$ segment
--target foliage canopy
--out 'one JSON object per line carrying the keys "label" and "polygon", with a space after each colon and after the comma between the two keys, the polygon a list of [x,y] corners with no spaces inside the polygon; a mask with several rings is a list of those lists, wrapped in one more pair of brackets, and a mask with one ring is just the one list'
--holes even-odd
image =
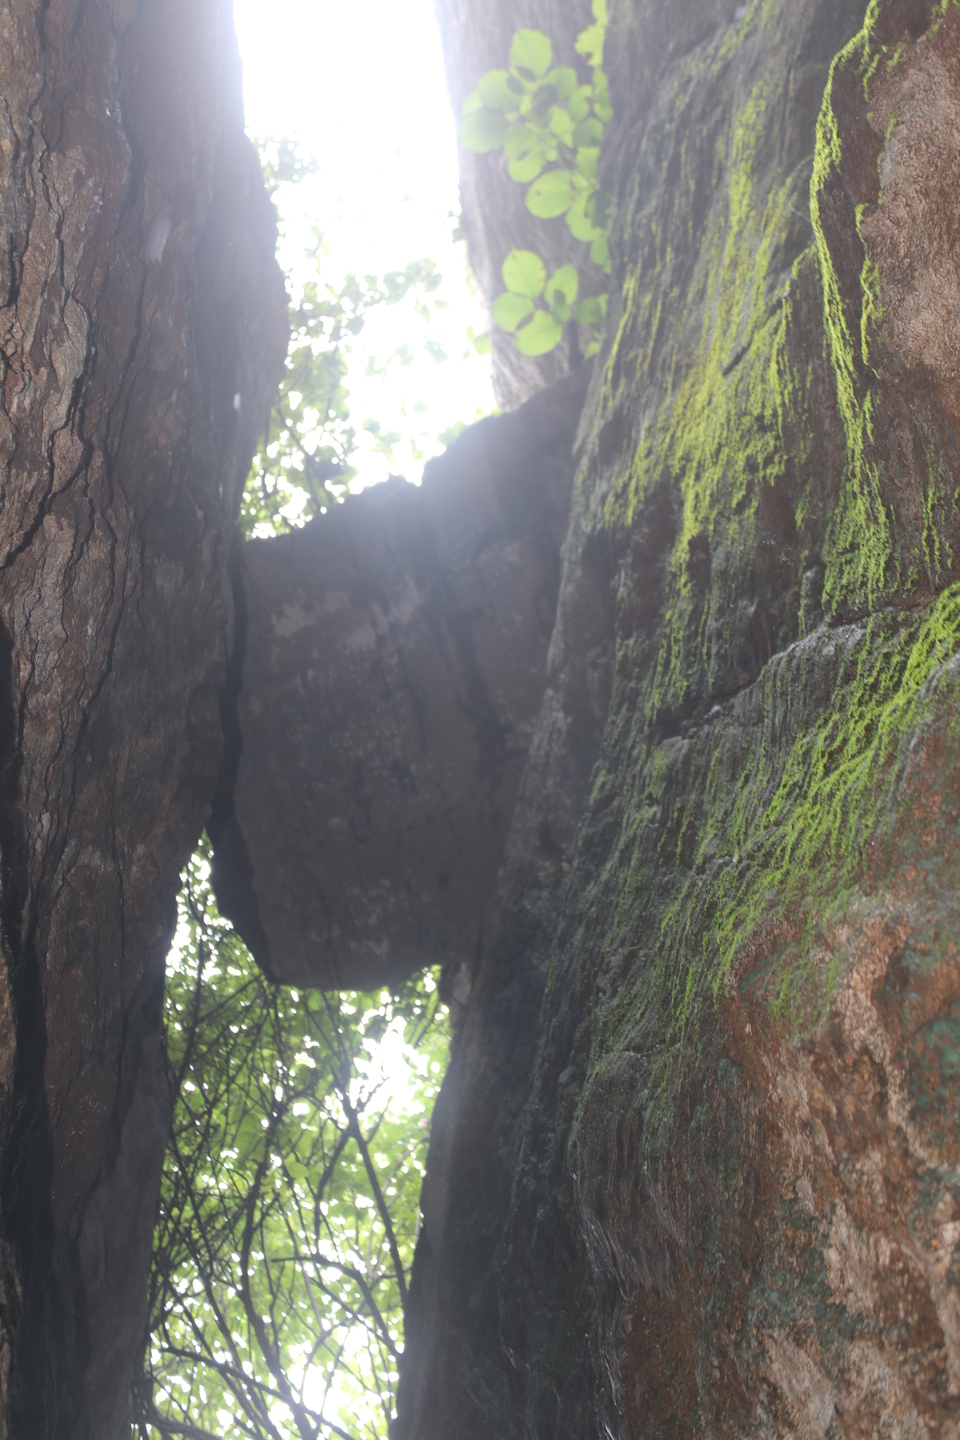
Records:
{"label": "foliage canopy", "polygon": [[255,1440],[312,1440],[324,1436],[383,1437],[392,1411],[404,1300],[415,1240],[428,1122],[444,1059],[446,1028],[434,976],[422,973],[392,993],[331,995],[277,988],[264,978],[231,926],[219,916],[209,885],[209,854],[204,845],[184,872],[176,940],[168,965],[166,1038],[174,1114],[152,1264],[146,1358],[136,1397],[136,1423],[142,1440],[173,1436],[248,1436]]}
{"label": "foliage canopy", "polygon": [[[290,312],[291,338],[284,376],[265,432],[254,455],[241,506],[240,523],[247,536],[275,534],[289,528],[292,509],[297,509],[300,520],[313,518],[344,493],[358,473],[350,462],[356,447],[357,430],[351,415],[346,382],[346,345],[362,331],[366,318],[376,307],[396,305],[412,294],[419,306],[441,286],[441,275],[433,260],[411,261],[404,270],[360,277],[351,273],[337,286],[318,278],[325,244],[318,233],[314,251],[317,277],[307,282]],[[376,448],[388,454],[399,435],[381,432],[376,420],[366,420],[363,427],[377,436]]]}

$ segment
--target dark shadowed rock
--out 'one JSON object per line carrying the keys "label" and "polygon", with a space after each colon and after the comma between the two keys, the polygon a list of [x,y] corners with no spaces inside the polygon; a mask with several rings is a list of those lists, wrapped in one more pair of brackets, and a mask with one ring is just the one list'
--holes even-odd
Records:
{"label": "dark shadowed rock", "polygon": [[276,220],[243,128],[240,69],[229,6],[217,0],[93,0],[11,1],[0,12],[0,848],[2,855],[0,1018],[0,1122],[3,1128],[0,1434],[31,1440],[118,1440],[129,1435],[131,1369],[143,1343],[148,1263],[170,1107],[161,1044],[163,963],[173,930],[178,873],[202,828],[216,779],[222,742],[219,712],[232,624],[227,564],[240,489],[282,365],[287,325],[282,279],[274,258]]}

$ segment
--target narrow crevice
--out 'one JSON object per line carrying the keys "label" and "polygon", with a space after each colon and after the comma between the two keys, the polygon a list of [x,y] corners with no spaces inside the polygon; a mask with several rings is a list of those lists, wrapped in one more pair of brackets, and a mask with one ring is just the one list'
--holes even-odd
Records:
{"label": "narrow crevice", "polygon": [[232,592],[234,616],[233,644],[228,661],[225,682],[219,698],[219,712],[224,743],[219,770],[206,829],[213,849],[211,881],[220,913],[231,922],[266,975],[273,978],[268,945],[261,921],[254,886],[253,868],[234,810],[233,796],[239,770],[242,742],[239,714],[239,702],[248,632],[248,608],[242,573],[242,541],[237,539],[228,562],[228,573]]}

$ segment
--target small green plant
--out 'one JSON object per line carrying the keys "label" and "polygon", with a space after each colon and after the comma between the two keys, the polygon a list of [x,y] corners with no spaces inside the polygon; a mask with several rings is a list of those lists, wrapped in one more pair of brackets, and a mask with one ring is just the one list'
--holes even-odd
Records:
{"label": "small green plant", "polygon": [[591,354],[600,346],[596,336],[606,310],[607,294],[588,298],[575,305],[579,289],[579,275],[576,265],[568,264],[560,267],[548,278],[545,264],[541,257],[533,251],[513,249],[501,268],[506,291],[496,298],[492,307],[493,318],[502,329],[515,335],[515,343],[523,353],[536,356],[546,353],[555,347],[562,337],[564,325],[573,318],[592,329],[596,335],[586,353]]}
{"label": "small green plant", "polygon": [[[607,17],[606,0],[593,0],[594,23],[578,35],[575,48],[591,68],[592,81],[583,84],[573,66],[554,66],[552,41],[543,32],[522,28],[512,39],[509,68],[488,71],[464,104],[459,137],[464,148],[483,154],[503,148],[511,178],[527,186],[526,205],[540,219],[564,218],[573,236],[589,246],[589,260],[606,274],[610,272],[608,241],[612,197],[599,188],[598,167],[601,139],[612,115],[602,57]],[[529,355],[545,354],[560,342],[566,322],[574,319],[594,332],[588,355],[599,349],[599,329],[606,309],[606,296],[591,296],[576,304],[582,280],[577,265],[564,265],[548,278],[543,259],[531,251],[513,250],[503,265],[505,291],[493,304],[495,322],[514,336],[518,349]]]}

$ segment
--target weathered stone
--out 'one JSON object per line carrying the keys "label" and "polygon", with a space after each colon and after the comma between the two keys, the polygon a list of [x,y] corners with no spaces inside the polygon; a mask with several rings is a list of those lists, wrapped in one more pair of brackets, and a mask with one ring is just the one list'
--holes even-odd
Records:
{"label": "weathered stone", "polygon": [[[957,1182],[960,606],[957,449],[960,7],[955,0],[616,0],[606,54],[616,115],[603,166],[617,200],[608,335],[587,401],[556,593],[578,380],[463,438],[417,492],[398,485],[352,501],[304,534],[251,547],[233,569],[241,616],[230,673],[229,528],[250,447],[284,344],[271,218],[241,126],[229,28],[221,5],[9,5],[0,19],[2,569],[0,1099],[6,1131],[0,1225],[0,1398],[17,1437],[123,1435],[166,1112],[159,1039],[161,970],[178,867],[201,826],[228,733],[213,819],[223,893],[265,965],[299,983],[376,983],[438,957],[462,1016],[433,1126],[395,1432],[400,1440],[507,1437],[953,1437],[960,1435],[960,1194]],[[500,57],[518,23],[540,24],[566,44],[585,14],[442,3],[457,97]],[[464,195],[487,301],[507,238],[482,207],[509,185],[479,160]],[[441,800],[455,806],[459,859],[436,820]],[[550,366],[516,371],[514,401]],[[525,222],[519,186],[503,210]]]}
{"label": "weathered stone", "polygon": [[275,221],[243,123],[239,64],[228,5],[212,0],[174,0],[143,6],[122,0],[11,2],[0,11],[0,685],[3,980],[0,984],[0,1121],[3,1131],[0,1431],[30,1440],[111,1440],[128,1435],[131,1368],[143,1341],[147,1268],[169,1118],[161,1044],[163,964],[172,931],[178,872],[202,829],[222,750],[219,711],[232,622],[226,567],[239,491],[286,349],[286,303],[274,255]]}
{"label": "weathered stone", "polygon": [[239,569],[245,612],[235,774],[211,821],[217,897],[267,972],[290,984],[370,989],[427,964],[473,965],[545,682],[547,648],[553,626],[572,471],[572,444],[587,377],[585,370],[535,398],[519,411],[475,425],[426,469],[420,488],[397,480],[349,498],[303,531],[244,546]]}

